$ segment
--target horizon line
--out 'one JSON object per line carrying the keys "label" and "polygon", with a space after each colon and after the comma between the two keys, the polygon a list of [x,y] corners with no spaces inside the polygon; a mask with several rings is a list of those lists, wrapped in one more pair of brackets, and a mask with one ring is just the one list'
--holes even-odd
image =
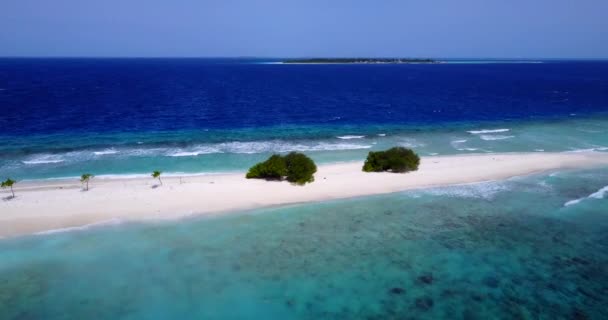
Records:
{"label": "horizon line", "polygon": [[596,60],[608,60],[608,57],[545,57],[440,57],[404,56],[288,56],[284,57],[276,56],[73,56],[69,55],[29,56],[4,56],[0,55],[0,59],[304,59],[319,58],[323,59],[348,58],[394,59],[416,59],[471,60],[587,60],[591,61]]}

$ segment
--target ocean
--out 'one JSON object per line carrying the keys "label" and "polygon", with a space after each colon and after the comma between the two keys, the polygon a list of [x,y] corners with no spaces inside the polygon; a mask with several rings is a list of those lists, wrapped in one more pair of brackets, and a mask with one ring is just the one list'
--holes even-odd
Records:
{"label": "ocean", "polygon": [[219,59],[0,59],[0,176],[10,176],[17,180],[76,177],[86,171],[98,175],[136,175],[161,170],[168,174],[240,171],[276,152],[303,151],[320,163],[363,159],[367,152],[397,145],[414,148],[423,155],[523,151],[570,151],[607,148],[606,124],[608,119],[608,62],[586,61],[549,61],[542,63],[498,63],[411,65],[279,65],[257,60]]}
{"label": "ocean", "polygon": [[[260,209],[211,218],[194,217],[173,221],[141,223],[115,221],[107,224],[0,240],[0,319],[165,319],[169,318],[214,319],[490,319],[604,319],[608,289],[608,167],[589,170],[558,171],[504,180],[334,201]],[[320,163],[363,160],[368,152],[398,145],[412,148],[423,156],[503,152],[608,152],[608,61],[544,61],[540,63],[454,62],[428,65],[280,65],[257,59],[0,59],[0,176],[21,180],[71,178],[88,171],[98,177],[147,175],[154,169],[173,175],[242,171],[273,153],[302,151]]]}

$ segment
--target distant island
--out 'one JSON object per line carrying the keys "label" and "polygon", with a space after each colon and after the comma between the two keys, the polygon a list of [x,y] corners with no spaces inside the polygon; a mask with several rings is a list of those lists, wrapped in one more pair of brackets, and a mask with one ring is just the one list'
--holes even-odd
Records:
{"label": "distant island", "polygon": [[440,63],[440,61],[429,59],[400,58],[399,58],[310,58],[306,59],[290,59],[282,61],[282,63],[290,64],[418,64],[423,63],[427,64]]}

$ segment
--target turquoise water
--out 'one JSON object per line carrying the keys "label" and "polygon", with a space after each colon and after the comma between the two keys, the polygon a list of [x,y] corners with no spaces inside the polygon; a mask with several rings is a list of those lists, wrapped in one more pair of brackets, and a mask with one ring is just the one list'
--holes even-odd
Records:
{"label": "turquoise water", "polygon": [[76,177],[85,172],[101,175],[146,175],[153,170],[161,170],[167,174],[242,171],[273,153],[303,151],[319,163],[358,160],[362,161],[370,150],[384,149],[397,145],[413,148],[422,156],[496,152],[538,152],[590,150],[608,151],[608,118],[604,116],[582,117],[573,114],[568,119],[535,121],[470,122],[457,124],[424,126],[392,125],[346,126],[329,125],[284,126],[250,129],[132,133],[110,133],[86,135],[61,134],[10,138],[10,143],[0,145],[0,177],[11,177],[18,180],[69,177]]}
{"label": "turquoise water", "polygon": [[[502,181],[235,213],[221,217],[147,223],[120,223],[0,240],[0,319],[525,319],[605,319],[608,302],[608,167],[591,170],[551,173]],[[100,176],[148,175],[153,169],[172,174],[242,171],[273,153],[304,152],[320,164],[363,159],[369,151],[404,145],[424,156],[502,152],[608,152],[608,63],[601,61],[544,61],[540,63],[455,63],[424,65],[276,65],[241,59],[0,59],[0,177],[18,180],[77,177],[86,172]]]}
{"label": "turquoise water", "polygon": [[608,299],[608,167],[591,170],[558,172],[493,182],[414,191],[378,196],[250,211],[216,218],[192,218],[180,221],[107,225],[75,231],[0,240],[0,319],[440,319],[606,319]]}

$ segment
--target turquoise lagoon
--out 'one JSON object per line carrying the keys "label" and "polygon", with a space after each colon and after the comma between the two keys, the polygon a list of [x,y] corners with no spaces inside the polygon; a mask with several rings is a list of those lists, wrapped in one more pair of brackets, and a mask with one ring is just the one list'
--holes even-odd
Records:
{"label": "turquoise lagoon", "polygon": [[[187,219],[149,223],[120,222],[0,240],[0,319],[529,319],[608,319],[608,167],[589,170],[555,172],[494,182],[413,191],[377,196],[238,212],[213,218],[192,217]],[[0,178],[27,180],[77,177],[86,172],[102,176],[148,175],[152,170],[162,170],[165,175],[202,174],[244,170],[275,152],[303,151],[320,164],[344,161],[362,161],[370,150],[379,150],[398,145],[413,148],[423,156],[502,152],[608,152],[608,64],[601,61],[544,61],[535,65],[506,63],[413,65],[274,65],[222,59],[0,59]]]}
{"label": "turquoise lagoon", "polygon": [[590,170],[562,171],[500,181],[413,191],[336,201],[263,209],[210,218],[192,217],[184,220],[149,223],[123,223],[0,240],[0,319],[439,319],[605,319],[608,315],[608,167]]}

